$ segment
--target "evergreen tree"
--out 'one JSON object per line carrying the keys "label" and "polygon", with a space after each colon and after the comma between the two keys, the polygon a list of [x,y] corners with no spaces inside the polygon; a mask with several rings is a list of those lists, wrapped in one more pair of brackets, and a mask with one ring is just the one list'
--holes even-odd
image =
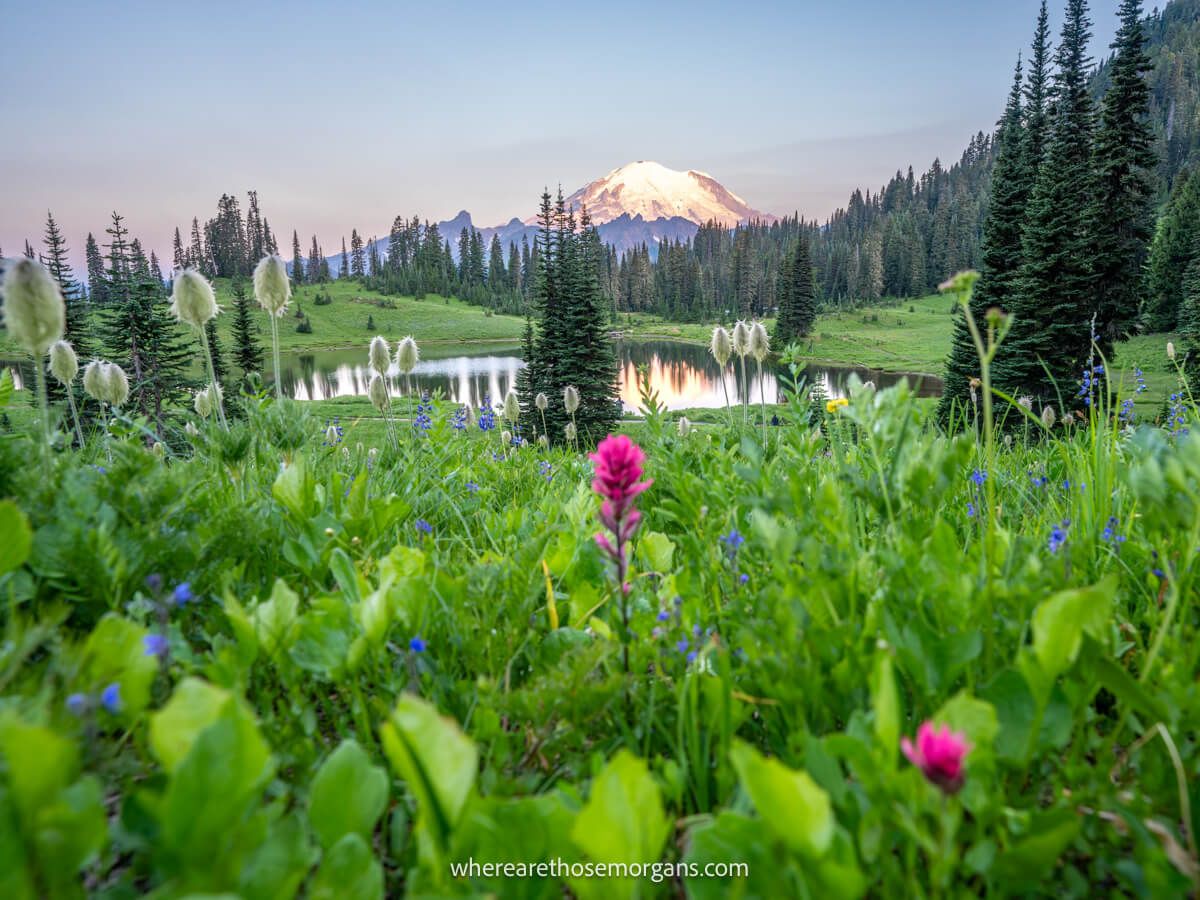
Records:
{"label": "evergreen tree", "polygon": [[1043,0],[1038,17],[1032,48],[1029,72],[1024,94],[1025,102],[1025,162],[1030,183],[1036,178],[1044,155],[1049,126],[1049,100],[1051,39],[1047,3]]}
{"label": "evergreen tree", "polygon": [[107,302],[108,298],[104,260],[93,234],[89,232],[85,245],[85,254],[88,284],[91,302],[96,305],[101,305]]}
{"label": "evergreen tree", "polygon": [[262,372],[263,364],[263,350],[256,337],[256,329],[252,314],[252,302],[248,296],[243,282],[239,279],[235,279],[232,285],[234,302],[232,330],[233,342],[233,360],[245,376],[253,372]]}
{"label": "evergreen tree", "polygon": [[486,274],[488,286],[497,292],[505,291],[508,287],[508,277],[504,263],[503,249],[498,234],[494,234],[490,243],[489,250],[487,270]]}
{"label": "evergreen tree", "polygon": [[1110,67],[1110,84],[1104,96],[1101,123],[1096,136],[1095,159],[1097,185],[1089,225],[1095,237],[1096,280],[1095,289],[1096,329],[1102,350],[1108,354],[1114,341],[1129,335],[1139,315],[1145,262],[1151,237],[1153,188],[1151,177],[1156,161],[1152,148],[1153,135],[1148,120],[1150,91],[1144,76],[1150,67],[1144,47],[1141,0],[1123,0],[1119,12],[1121,24],[1112,46],[1116,54]]}
{"label": "evergreen tree", "polygon": [[[991,182],[991,198],[985,228],[980,276],[971,300],[970,313],[981,334],[986,330],[985,318],[988,308],[1011,309],[1018,288],[1017,281],[1022,263],[1022,233],[1033,175],[1028,164],[1029,140],[1023,125],[1021,65],[1018,61],[1012,89],[999,131],[999,153]],[[956,404],[961,411],[966,408],[971,393],[970,380],[980,376],[979,356],[964,313],[956,309],[951,350],[945,369],[943,396],[938,411],[939,420],[944,424],[950,423]],[[1039,34],[1045,22],[1039,19]]]}
{"label": "evergreen tree", "polygon": [[343,236],[342,241],[342,249],[339,267],[338,279],[344,279],[349,277],[349,257],[347,251],[345,238]]}
{"label": "evergreen tree", "polygon": [[1179,179],[1163,214],[1158,223],[1150,252],[1147,281],[1148,296],[1144,317],[1144,326],[1150,332],[1167,332],[1175,330],[1183,298],[1182,275],[1195,257],[1197,237],[1200,233],[1200,167],[1189,175]]}
{"label": "evergreen tree", "polygon": [[310,284],[316,284],[321,283],[324,279],[324,275],[322,267],[323,260],[316,236],[313,234],[306,272],[306,281]]}
{"label": "evergreen tree", "polygon": [[224,388],[228,371],[216,324],[215,316],[204,325],[212,358],[213,372],[218,383]]}
{"label": "evergreen tree", "polygon": [[195,268],[207,277],[212,277],[214,273],[203,243],[198,218],[193,217],[190,245],[189,249],[188,262],[191,267]]}
{"label": "evergreen tree", "polygon": [[1093,158],[1093,108],[1088,89],[1090,23],[1086,0],[1069,0],[1056,58],[1053,125],[1045,156],[1031,197],[1022,238],[1022,262],[1017,290],[1010,308],[1014,321],[1008,338],[996,358],[996,383],[1012,394],[1026,394],[1049,400],[1069,391],[1091,351],[1095,259],[1093,238],[1088,229],[1085,213],[1094,196]]}
{"label": "evergreen tree", "polygon": [[778,315],[775,330],[776,344],[783,345],[805,337],[811,333],[816,317],[813,274],[807,236],[801,236],[795,243],[792,250],[781,264],[777,294],[778,304]]}
{"label": "evergreen tree", "polygon": [[85,360],[94,354],[88,318],[88,311],[81,287],[76,280],[68,260],[69,252],[61,232],[52,214],[48,211],[46,229],[43,242],[47,250],[41,260],[59,286],[65,303],[65,319],[64,336],[73,346],[77,355]]}
{"label": "evergreen tree", "polygon": [[351,257],[350,272],[351,276],[358,279],[362,279],[366,275],[365,266],[365,259],[363,249],[363,241],[356,229],[352,229],[351,244]]}
{"label": "evergreen tree", "polygon": [[293,237],[292,281],[294,286],[298,286],[304,283],[305,279],[305,271],[302,253],[297,231],[293,230]]}
{"label": "evergreen tree", "polygon": [[267,234],[265,230],[265,223],[261,215],[256,191],[248,191],[248,205],[246,217],[246,239],[247,251],[244,261],[245,273],[249,274],[260,259],[266,254],[267,242]]}
{"label": "evergreen tree", "polygon": [[173,267],[175,271],[179,271],[187,267],[187,255],[182,243],[181,235],[178,227],[176,227],[174,232],[173,243]]}

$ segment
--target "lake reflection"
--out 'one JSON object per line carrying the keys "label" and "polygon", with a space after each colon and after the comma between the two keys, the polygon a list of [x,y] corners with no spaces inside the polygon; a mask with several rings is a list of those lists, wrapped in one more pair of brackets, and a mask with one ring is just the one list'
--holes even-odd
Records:
{"label": "lake reflection", "polygon": [[[645,365],[660,403],[671,409],[725,406],[727,392],[730,402],[739,403],[742,399],[732,364],[723,376],[706,347],[671,341],[619,342],[619,394],[627,412],[639,408],[638,367]],[[470,353],[453,355],[457,347],[428,348],[415,370],[406,377],[393,368],[390,377],[394,393],[439,392],[452,402],[481,406],[485,396],[497,404],[507,394],[523,364],[517,347],[476,348]],[[349,396],[366,396],[370,378],[365,349],[283,354],[282,377],[285,393],[297,399],[307,400]],[[828,397],[844,396],[849,375],[856,372],[862,380],[873,380],[880,388],[895,384],[903,375],[862,368],[813,365],[804,372],[809,383],[820,381]],[[764,393],[768,403],[782,400],[780,382],[775,369],[765,369],[760,382],[755,364],[748,358],[749,400],[756,403]],[[931,376],[909,375],[910,382],[923,397],[941,394],[941,380]]]}

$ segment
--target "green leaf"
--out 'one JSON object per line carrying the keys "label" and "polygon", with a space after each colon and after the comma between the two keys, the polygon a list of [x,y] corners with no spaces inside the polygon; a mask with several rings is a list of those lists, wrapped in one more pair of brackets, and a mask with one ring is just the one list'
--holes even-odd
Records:
{"label": "green leaf", "polygon": [[671,572],[675,545],[668,536],[660,532],[648,532],[640,538],[638,545],[638,556],[645,568],[649,571],[661,574]]}
{"label": "green leaf", "polygon": [[383,748],[393,768],[406,782],[416,797],[421,820],[442,848],[446,846],[451,832],[460,817],[478,771],[478,755],[475,746],[452,719],[441,717],[433,706],[413,695],[403,695],[389,720],[381,728]]}
{"label": "green leaf", "polygon": [[384,882],[382,868],[361,836],[352,833],[344,836],[327,852],[309,887],[307,897],[311,900],[378,900],[383,897]]}
{"label": "green leaf", "polygon": [[11,369],[5,369],[0,376],[0,408],[6,408],[11,401],[15,388],[14,377]]}
{"label": "green leaf", "polygon": [[266,840],[256,849],[243,868],[239,880],[239,892],[244,900],[292,900],[315,860],[315,851],[310,845],[304,824],[299,814],[291,814],[273,823]]}
{"label": "green leaf", "polygon": [[61,792],[74,778],[79,766],[76,747],[72,742],[44,726],[27,724],[10,715],[0,718],[0,754],[7,765],[7,778],[17,812],[25,830],[32,832],[39,810],[55,802]]}
{"label": "green leaf", "polygon": [[360,594],[359,576],[349,555],[341,548],[337,547],[332,552],[330,558],[330,571],[348,601],[358,602]]}
{"label": "green leaf", "polygon": [[1101,641],[1110,618],[1117,582],[1116,577],[1111,575],[1094,586],[1068,590],[1056,594],[1038,606],[1032,618],[1033,652],[1047,681],[1051,682],[1070,667],[1077,658],[1085,633]]}
{"label": "green leaf", "polygon": [[[644,760],[622,749],[606,765],[593,781],[587,802],[577,816],[571,830],[571,837],[576,846],[593,861],[599,863],[651,863],[660,859],[670,828],[670,823],[663,810],[661,793]],[[634,896],[637,892],[637,881],[632,879],[609,879],[599,882],[584,879],[572,882],[580,896]]]}
{"label": "green leaf", "polygon": [[1080,816],[1072,810],[1056,809],[1037,815],[1027,835],[1015,843],[996,861],[992,883],[1003,886],[1005,893],[1041,887],[1043,879],[1050,874],[1058,859],[1074,841],[1081,828]]}
{"label": "green leaf", "polygon": [[[0,575],[17,569],[28,560],[32,547],[33,535],[26,516],[12,500],[0,501]],[[3,374],[11,381],[11,370],[6,369]]]}
{"label": "green leaf", "polygon": [[307,470],[304,456],[299,455],[278,474],[272,488],[272,494],[276,500],[299,519],[307,519],[312,505],[315,491],[313,482]]}
{"label": "green leaf", "polygon": [[779,840],[791,849],[811,858],[820,858],[829,848],[833,839],[835,822],[828,794],[816,784],[807,773],[790,769],[777,759],[764,757],[748,744],[737,741],[730,752],[730,758],[739,778],[760,816]]}
{"label": "green leaf", "polygon": [[344,741],[324,762],[313,779],[309,801],[309,821],[321,845],[327,849],[346,834],[355,833],[369,841],[376,823],[382,814],[388,798],[388,778],[383,768],[372,764],[366,752],[352,738]]}
{"label": "green leaf", "polygon": [[871,681],[871,691],[874,716],[874,731],[889,768],[894,770],[897,760],[901,726],[901,716],[891,656],[885,652],[879,654]]}
{"label": "green leaf", "polygon": [[1085,653],[1093,665],[1100,684],[1108,690],[1131,710],[1153,721],[1168,721],[1168,717],[1158,700],[1146,691],[1144,687],[1130,676],[1128,672],[1105,654],[1103,648],[1090,637],[1085,639]]}
{"label": "green leaf", "polygon": [[256,605],[250,615],[260,645],[274,660],[289,647],[294,639],[298,623],[299,597],[282,579],[277,579],[274,585],[269,599]]}
{"label": "green leaf", "polygon": [[151,750],[167,772],[172,773],[185,758],[199,734],[216,720],[231,697],[229,692],[195,677],[188,677],[178,684],[167,704],[150,717],[149,736]]}
{"label": "green leaf", "polygon": [[41,808],[38,812],[35,839],[39,864],[45,878],[51,886],[51,896],[65,896],[74,891],[79,879],[78,871],[105,847],[108,837],[108,826],[100,781],[92,776],[85,776],[60,793],[55,801]]}
{"label": "green leaf", "polygon": [[350,610],[343,599],[335,596],[322,598],[314,602],[309,611],[300,618],[298,625],[292,632],[293,636],[289,654],[293,662],[302,669],[322,676],[327,680],[335,678],[345,668],[352,636],[353,624]]}
{"label": "green leaf", "polygon": [[996,710],[990,703],[973,697],[964,690],[957,694],[943,705],[934,716],[933,720],[936,725],[947,725],[953,730],[965,734],[971,746],[971,754],[991,757],[993,753],[993,744],[999,729]]}
{"label": "green leaf", "polygon": [[994,743],[997,757],[1010,762],[1025,762],[1031,743],[1030,739],[1036,713],[1036,701],[1024,676],[1016,669],[1005,669],[981,691],[982,697],[991,703],[996,712],[998,730]]}
{"label": "green leaf", "polygon": [[152,685],[159,669],[158,657],[146,654],[144,641],[148,630],[114,613],[108,613],[101,619],[85,643],[77,688],[85,692],[116,682],[120,685],[121,709],[119,713],[128,719],[134,719],[149,704]]}

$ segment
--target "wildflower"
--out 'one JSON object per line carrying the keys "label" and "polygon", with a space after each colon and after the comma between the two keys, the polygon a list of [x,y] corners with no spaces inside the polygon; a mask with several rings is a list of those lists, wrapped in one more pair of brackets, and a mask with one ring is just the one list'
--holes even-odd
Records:
{"label": "wildflower", "polygon": [[573,386],[568,386],[564,388],[563,398],[564,396],[564,409],[569,415],[573,415],[578,410],[580,403],[580,396],[577,389]]}
{"label": "wildflower", "polygon": [[411,336],[407,336],[399,343],[396,356],[396,364],[402,374],[410,374],[419,362],[419,349],[417,344]]}
{"label": "wildflower", "polygon": [[1144,374],[1140,367],[1134,366],[1134,373],[1137,384],[1136,393],[1143,393],[1148,389],[1144,378]]}
{"label": "wildflower", "polygon": [[849,406],[849,402],[847,398],[837,398],[827,401],[825,407],[828,414],[836,414],[839,409]]}
{"label": "wildflower", "polygon": [[184,606],[195,598],[191,587],[190,582],[185,581],[180,583],[173,589],[172,598],[176,606]]}
{"label": "wildflower", "polygon": [[188,436],[193,438],[199,435],[199,431],[193,422],[189,421],[184,424],[184,431]]}
{"label": "wildflower", "polygon": [[457,409],[452,417],[451,423],[453,428],[457,431],[464,431],[468,423],[469,411],[469,406],[463,405]]}
{"label": "wildflower", "polygon": [[503,418],[511,424],[516,424],[520,415],[520,405],[515,391],[510,390],[505,398],[503,408]]}
{"label": "wildflower", "polygon": [[756,322],[750,327],[749,344],[749,352],[760,364],[766,359],[770,351],[769,335],[761,322]]}
{"label": "wildflower", "polygon": [[669,611],[665,610],[660,610],[656,617],[657,621],[661,622],[665,622],[669,620],[671,615]]}
{"label": "wildflower", "polygon": [[748,583],[749,579],[749,575],[745,573],[739,574],[739,584],[744,585]]}
{"label": "wildflower", "polygon": [[1119,412],[1119,420],[1126,423],[1132,423],[1135,415],[1135,405],[1132,398],[1126,398],[1122,403]]}
{"label": "wildflower", "polygon": [[977,469],[972,472],[971,481],[977,486],[982,487],[987,479],[987,472]]}
{"label": "wildflower", "polygon": [[425,652],[427,648],[427,644],[419,635],[411,639],[409,643],[409,649],[413,652],[418,654]]}
{"label": "wildflower", "polygon": [[1048,549],[1053,554],[1057,554],[1067,539],[1066,524],[1065,521],[1062,527],[1057,525],[1052,528],[1048,542]]}
{"label": "wildflower", "polygon": [[720,537],[719,540],[726,545],[727,550],[730,556],[735,555],[745,541],[744,536],[734,527],[729,533]]}
{"label": "wildflower", "polygon": [[368,390],[368,396],[373,406],[380,412],[384,412],[388,405],[388,396],[386,383],[384,377],[378,374],[374,374],[371,379]]}
{"label": "wildflower", "polygon": [[548,407],[548,399],[544,392],[539,392],[535,398],[535,407],[541,412],[545,412]]}
{"label": "wildflower", "polygon": [[368,364],[370,369],[381,376],[385,376],[391,364],[391,352],[387,341],[381,336],[376,335],[370,342],[368,354]]}
{"label": "wildflower", "polygon": [[206,419],[212,412],[212,407],[208,388],[196,392],[193,403],[195,411],[202,419]]}
{"label": "wildflower", "polygon": [[424,392],[422,396],[421,400],[417,407],[417,412],[412,423],[415,430],[424,433],[428,432],[432,426],[431,412],[434,410],[428,392]]}
{"label": "wildflower", "polygon": [[152,633],[146,635],[143,640],[144,650],[144,655],[162,658],[166,656],[169,648],[169,644],[168,640],[163,634]]}
{"label": "wildflower", "polygon": [[688,650],[690,645],[687,638],[682,638],[677,642],[676,647],[677,651],[681,654],[685,654]]}
{"label": "wildflower", "polygon": [[547,460],[542,460],[539,464],[539,470],[541,474],[548,482],[552,480],[552,468],[551,463]]}
{"label": "wildflower", "polygon": [[104,688],[100,696],[101,705],[109,712],[115,714],[121,710],[120,683],[113,682]]}
{"label": "wildflower", "polygon": [[82,693],[77,692],[71,694],[67,697],[66,704],[68,710],[73,714],[77,716],[81,716],[86,712],[88,705],[88,697]]}
{"label": "wildflower", "polygon": [[501,440],[502,444],[507,445],[513,442],[513,435],[511,431],[506,429],[501,431]]}
{"label": "wildflower", "polygon": [[691,428],[691,423],[686,416],[681,416],[677,423],[677,430],[678,434],[681,438],[685,438],[690,434]]}
{"label": "wildflower", "polygon": [[100,402],[104,402],[105,386],[103,381],[102,370],[103,363],[99,360],[91,360],[84,369],[83,384],[85,392],[94,399]]}
{"label": "wildflower", "polygon": [[473,495],[478,493],[480,486],[476,482],[472,481],[468,481],[465,486],[466,490]]}
{"label": "wildflower", "polygon": [[5,325],[11,337],[35,358],[43,357],[52,344],[63,336],[65,325],[65,304],[58,284],[43,264],[27,258],[22,258],[9,264],[0,287],[3,303]]}
{"label": "wildflower", "polygon": [[564,437],[570,442],[574,443],[577,437],[577,432],[575,424],[572,422],[566,424],[564,428]]}
{"label": "wildflower", "polygon": [[1176,352],[1175,347],[1172,341],[1168,341],[1166,346],[1166,350],[1167,356],[1170,361],[1174,361],[1176,358]]}
{"label": "wildflower", "polygon": [[291,289],[285,263],[277,254],[264,257],[256,266],[253,275],[253,281],[255,297],[260,306],[272,316],[282,317],[290,301]]}
{"label": "wildflower", "polygon": [[433,529],[430,523],[422,518],[419,518],[415,521],[414,526],[419,533],[426,535],[431,534]]}
{"label": "wildflower", "polygon": [[491,406],[489,395],[484,395],[478,422],[480,430],[486,432],[493,430],[495,427],[495,413]]}
{"label": "wildflower", "polygon": [[193,268],[186,268],[175,276],[170,310],[177,320],[198,329],[202,328],[220,312],[211,283],[200,273]]}
{"label": "wildflower", "polygon": [[722,368],[726,366],[733,350],[732,340],[728,331],[722,326],[718,325],[714,328],[710,345],[710,351],[715,359]]}
{"label": "wildflower", "polygon": [[1018,400],[1018,405],[1027,411],[1032,409],[1033,399],[1030,395],[1022,395]]}
{"label": "wildflower", "polygon": [[595,539],[598,545],[615,563],[618,579],[623,591],[629,590],[625,580],[628,563],[624,546],[636,530],[641,516],[634,504],[637,497],[651,485],[652,481],[639,481],[643,474],[644,452],[625,435],[610,436],[599,444],[595,453],[588,455],[595,465],[593,490],[603,498],[600,510],[600,521],[616,540],[615,546],[604,533],[597,533]]}
{"label": "wildflower", "polygon": [[120,366],[112,363],[104,363],[102,367],[102,374],[104,381],[107,402],[114,407],[122,407],[128,399],[130,389],[126,374]]}
{"label": "wildflower", "polygon": [[158,573],[150,573],[145,579],[145,585],[150,592],[157,594],[161,589],[163,581],[162,576]]}
{"label": "wildflower", "polygon": [[951,731],[948,725],[939,730],[931,722],[927,721],[919,727],[915,746],[906,736],[901,741],[901,749],[912,764],[919,768],[927,780],[948,794],[954,794],[962,787],[964,779],[964,759],[971,748],[964,734]]}
{"label": "wildflower", "polygon": [[968,503],[966,508],[967,514],[969,518],[975,518],[977,513],[976,509],[973,503]]}
{"label": "wildflower", "polygon": [[690,664],[696,660],[697,656],[697,651],[691,651],[686,654],[685,659],[686,663]]}
{"label": "wildflower", "polygon": [[735,325],[732,334],[733,351],[740,357],[745,357],[750,351],[750,330],[744,321],[739,320]]}
{"label": "wildflower", "polygon": [[1043,407],[1041,415],[1041,422],[1046,429],[1052,428],[1055,424],[1057,418],[1055,408],[1048,405]]}
{"label": "wildflower", "polygon": [[76,355],[70,343],[64,340],[58,340],[49,347],[49,369],[51,373],[60,384],[65,386],[71,384],[78,373],[79,367]]}
{"label": "wildflower", "polygon": [[946,293],[967,293],[971,291],[975,283],[979,278],[979,273],[972,270],[966,270],[956,274],[938,286],[939,292]]}

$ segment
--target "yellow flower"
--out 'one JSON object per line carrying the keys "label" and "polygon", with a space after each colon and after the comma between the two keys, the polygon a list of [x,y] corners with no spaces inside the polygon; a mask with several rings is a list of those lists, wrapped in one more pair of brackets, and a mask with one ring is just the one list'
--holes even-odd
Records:
{"label": "yellow flower", "polygon": [[826,411],[831,414],[836,414],[839,409],[849,405],[848,399],[844,398],[838,398],[827,401],[826,405]]}

